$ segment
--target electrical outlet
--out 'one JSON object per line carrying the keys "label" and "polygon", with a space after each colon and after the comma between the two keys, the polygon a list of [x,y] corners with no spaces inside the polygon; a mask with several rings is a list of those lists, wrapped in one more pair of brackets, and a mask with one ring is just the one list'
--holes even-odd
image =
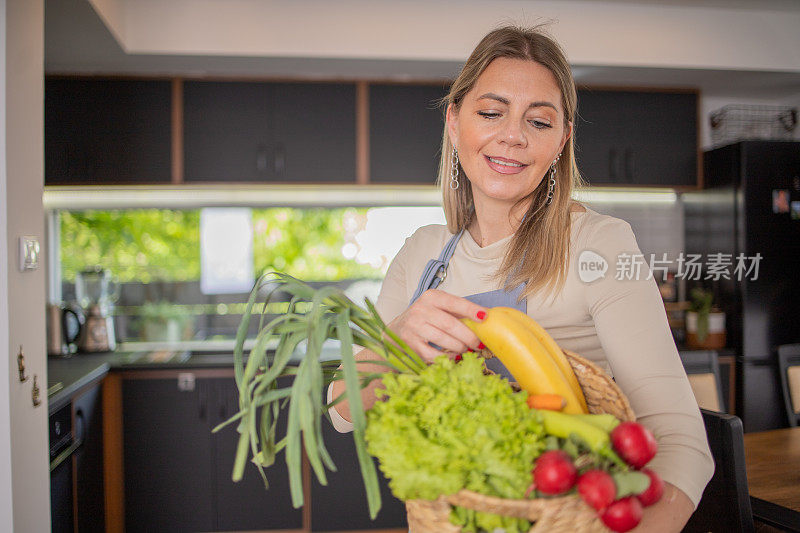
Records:
{"label": "electrical outlet", "polygon": [[38,269],[39,261],[40,245],[37,237],[33,236],[23,236],[19,238],[19,267],[21,272]]}
{"label": "electrical outlet", "polygon": [[194,373],[185,373],[183,372],[178,374],[177,381],[178,390],[182,392],[189,392],[194,391],[195,387],[195,377]]}

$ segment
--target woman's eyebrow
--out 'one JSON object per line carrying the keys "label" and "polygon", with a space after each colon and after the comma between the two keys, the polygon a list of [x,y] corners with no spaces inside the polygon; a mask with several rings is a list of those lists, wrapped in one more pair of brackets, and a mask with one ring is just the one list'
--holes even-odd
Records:
{"label": "woman's eyebrow", "polygon": [[[491,92],[482,95],[477,98],[478,100],[485,99],[490,99],[495,100],[506,105],[510,105],[510,101],[506,98]],[[554,104],[550,102],[546,101],[533,101],[527,108],[544,107],[549,107],[557,111],[559,111]]]}

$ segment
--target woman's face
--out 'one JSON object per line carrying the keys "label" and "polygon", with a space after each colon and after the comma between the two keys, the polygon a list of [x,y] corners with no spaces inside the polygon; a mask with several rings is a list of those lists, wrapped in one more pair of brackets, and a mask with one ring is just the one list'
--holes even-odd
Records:
{"label": "woman's face", "polygon": [[465,96],[459,108],[449,107],[447,111],[448,130],[452,143],[457,149],[461,165],[472,186],[473,198],[477,204],[488,202],[513,204],[528,195],[539,185],[552,163],[561,151],[572,130],[572,124],[564,122],[561,92],[552,73],[545,67],[533,61],[505,58],[499,58],[492,61],[480,76],[475,85]]}

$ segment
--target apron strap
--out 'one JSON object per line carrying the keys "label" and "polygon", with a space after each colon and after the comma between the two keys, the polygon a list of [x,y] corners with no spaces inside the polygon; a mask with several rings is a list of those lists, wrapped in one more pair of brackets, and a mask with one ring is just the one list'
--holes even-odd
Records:
{"label": "apron strap", "polygon": [[410,301],[409,305],[413,304],[426,290],[437,288],[441,282],[445,279],[448,265],[450,260],[465,229],[462,229],[450,239],[443,249],[438,259],[432,259],[428,261],[415,292]]}

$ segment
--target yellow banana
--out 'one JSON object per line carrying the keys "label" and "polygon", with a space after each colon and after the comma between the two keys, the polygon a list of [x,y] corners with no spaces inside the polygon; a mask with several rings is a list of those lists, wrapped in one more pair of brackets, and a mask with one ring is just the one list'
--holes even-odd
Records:
{"label": "yellow banana", "polygon": [[566,405],[562,412],[573,414],[584,412],[578,399],[559,368],[543,346],[523,324],[503,313],[497,312],[496,308],[490,308],[483,322],[477,322],[467,319],[461,319],[476,335],[501,361],[518,382],[521,388],[531,394],[558,394],[565,398]]}
{"label": "yellow banana", "polygon": [[549,333],[537,322],[527,314],[517,309],[506,307],[498,307],[494,308],[499,312],[515,319],[526,327],[546,349],[559,368],[575,394],[582,408],[584,413],[588,413],[588,409],[584,395],[576,376],[564,353]]}

